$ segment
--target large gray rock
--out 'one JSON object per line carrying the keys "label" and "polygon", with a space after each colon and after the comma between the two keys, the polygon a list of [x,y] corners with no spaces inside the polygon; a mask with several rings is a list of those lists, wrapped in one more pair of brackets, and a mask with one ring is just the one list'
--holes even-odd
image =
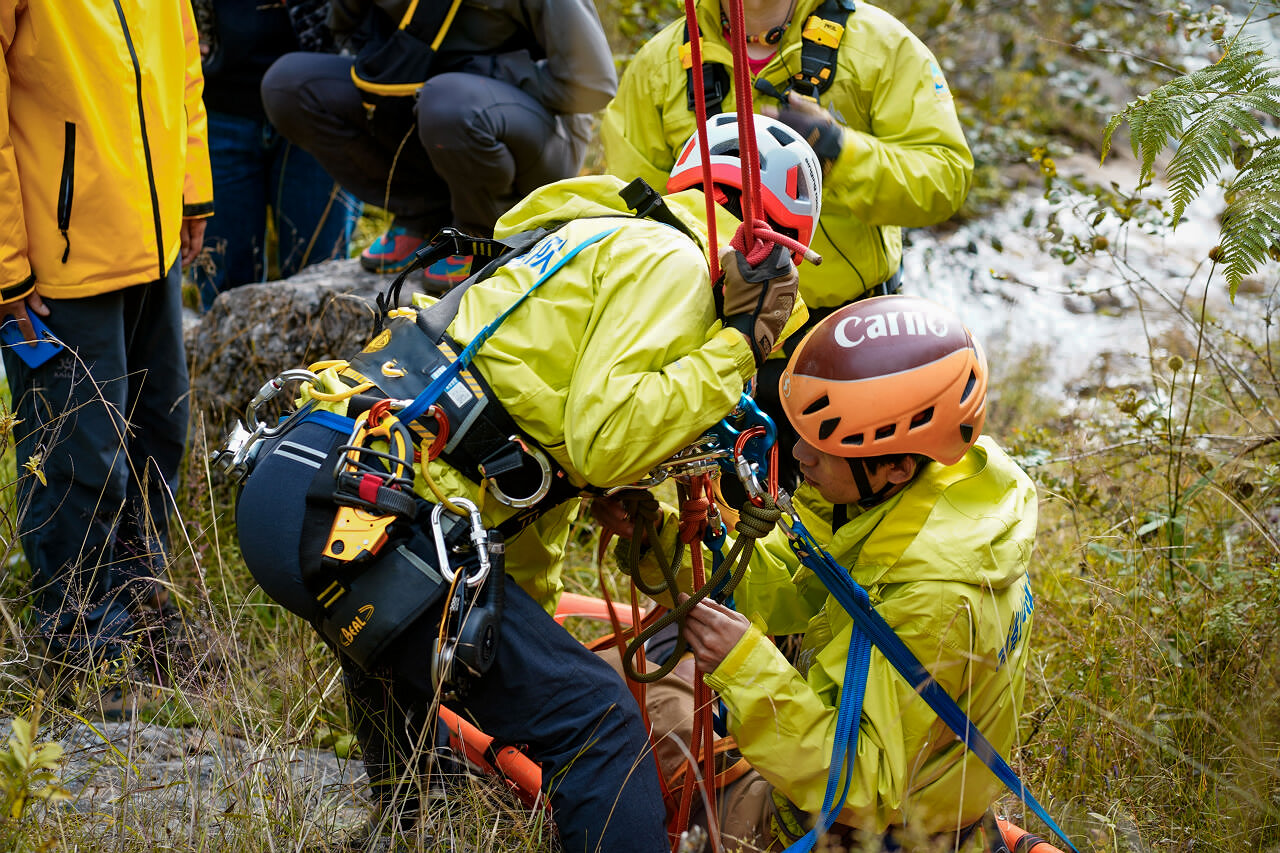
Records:
{"label": "large gray rock", "polygon": [[186,329],[186,342],[191,373],[192,409],[215,443],[225,428],[243,417],[247,403],[266,381],[287,369],[308,366],[320,360],[351,357],[371,339],[376,295],[384,290],[391,278],[365,272],[354,259],[317,264],[286,280],[235,288],[219,296],[210,310]]}

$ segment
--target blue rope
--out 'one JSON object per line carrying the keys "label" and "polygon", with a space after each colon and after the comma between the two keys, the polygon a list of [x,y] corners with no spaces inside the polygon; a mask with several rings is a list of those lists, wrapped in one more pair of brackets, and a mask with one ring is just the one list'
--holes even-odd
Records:
{"label": "blue rope", "polygon": [[[971,751],[1061,839],[1072,853],[1079,852],[994,747],[912,653],[878,612],[871,606],[866,592],[813,538],[797,517],[793,516],[791,547],[800,559],[819,579],[853,618],[849,663],[841,693],[835,746],[824,804],[818,825],[783,853],[806,853],[812,848],[818,834],[827,830],[835,817],[827,811],[833,804],[830,798],[840,767],[852,767],[856,758],[857,728],[867,677],[866,666],[859,674],[852,669],[852,659],[865,653],[862,644],[869,640]],[[855,727],[848,742],[841,744],[841,726],[851,724]],[[849,790],[849,773],[846,779],[840,805]],[[856,705],[857,717],[851,712]]]}

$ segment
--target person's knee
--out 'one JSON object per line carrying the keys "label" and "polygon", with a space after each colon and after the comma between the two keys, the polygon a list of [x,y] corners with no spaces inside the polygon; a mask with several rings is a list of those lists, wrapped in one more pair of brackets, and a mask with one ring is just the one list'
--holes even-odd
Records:
{"label": "person's knee", "polygon": [[427,151],[465,147],[494,138],[494,132],[489,122],[490,109],[493,105],[487,80],[463,73],[446,73],[427,80],[420,92],[416,109],[420,139]]}
{"label": "person's knee", "polygon": [[313,54],[295,52],[283,55],[268,68],[260,85],[261,100],[268,119],[285,137],[291,139],[304,130],[308,85],[314,78]]}

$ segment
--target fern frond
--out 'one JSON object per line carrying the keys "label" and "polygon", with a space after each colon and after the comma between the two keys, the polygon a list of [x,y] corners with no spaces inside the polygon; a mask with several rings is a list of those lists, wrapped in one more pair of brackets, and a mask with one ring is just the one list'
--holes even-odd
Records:
{"label": "fern frond", "polygon": [[1241,170],[1227,191],[1228,202],[1222,218],[1218,260],[1223,266],[1230,294],[1233,299],[1243,278],[1253,272],[1269,258],[1273,246],[1280,244],[1280,140],[1272,139],[1263,144]]}
{"label": "fern frond", "polygon": [[1104,157],[1115,129],[1123,122],[1130,124],[1133,152],[1141,161],[1141,180],[1150,179],[1156,157],[1176,139],[1177,150],[1167,170],[1174,220],[1178,220],[1187,205],[1231,157],[1233,144],[1252,143],[1266,134],[1256,114],[1280,116],[1280,81],[1259,41],[1252,37],[1245,36],[1220,44],[1224,54],[1217,63],[1179,78],[1134,101],[1109,121],[1104,134]]}

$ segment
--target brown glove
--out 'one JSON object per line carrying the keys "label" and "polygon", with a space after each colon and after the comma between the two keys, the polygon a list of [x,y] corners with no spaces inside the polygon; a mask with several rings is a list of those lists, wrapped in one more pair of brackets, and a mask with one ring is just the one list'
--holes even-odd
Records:
{"label": "brown glove", "polygon": [[723,315],[727,326],[737,329],[748,338],[758,367],[770,354],[795,305],[799,278],[791,260],[790,252],[780,245],[776,245],[762,262],[754,266],[748,264],[746,257],[736,250],[723,255],[721,265],[724,270],[724,296]]}

